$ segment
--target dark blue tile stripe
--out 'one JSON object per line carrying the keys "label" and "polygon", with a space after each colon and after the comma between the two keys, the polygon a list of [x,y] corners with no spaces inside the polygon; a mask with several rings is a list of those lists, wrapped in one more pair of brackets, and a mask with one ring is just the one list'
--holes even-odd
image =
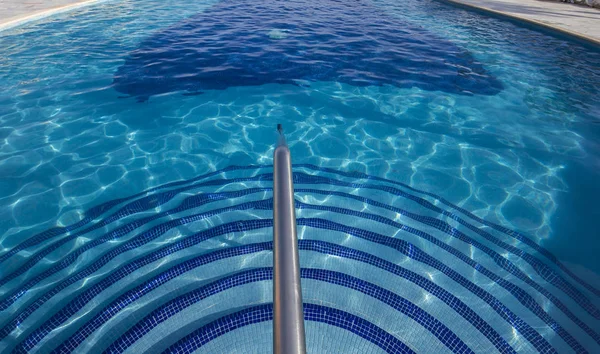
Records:
{"label": "dark blue tile stripe", "polygon": [[[84,325],[68,339],[61,344],[57,351],[62,352],[74,350],[83,340],[127,306],[143,296],[155,290],[167,282],[185,273],[203,265],[223,259],[253,253],[272,250],[272,242],[266,242],[218,250],[186,261],[176,265],[126,292],[106,306],[92,319]],[[177,251],[169,247],[121,267],[104,280],[78,296],[38,328],[16,347],[15,352],[28,352],[53,330],[60,326],[81,309],[96,296],[116,282],[140,268]],[[205,240],[201,236],[198,241]],[[251,227],[256,225],[245,225]]]}
{"label": "dark blue tile stripe", "polygon": [[[312,321],[324,323],[345,329],[378,346],[388,353],[414,353],[411,349],[399,340],[382,329],[363,319],[340,310],[313,304],[304,304],[304,317],[306,321]],[[223,317],[193,332],[170,347],[162,353],[189,354],[216,338],[236,329],[249,325],[261,322],[272,321],[273,317],[273,304],[266,304],[249,308]]]}
{"label": "dark blue tile stripe", "polygon": [[[121,353],[161,323],[190,306],[219,292],[248,283],[265,280],[272,280],[272,268],[259,268],[238,273],[224,278],[200,288],[187,293],[170,301],[153,311],[131,328],[105,350],[105,353]],[[388,305],[414,320],[430,332],[452,351],[456,353],[473,353],[451,330],[414,304],[403,298],[389,291],[375,285],[342,273],[318,269],[302,269],[300,274],[303,278],[313,279],[343,286],[359,291]]]}
{"label": "dark blue tile stripe", "polygon": [[305,279],[312,279],[342,286],[355,290],[374,298],[386,304],[417,322],[435,336],[450,350],[455,353],[474,353],[469,347],[447,327],[419,307],[408,300],[392,292],[373,284],[346,274],[328,270],[307,268],[309,269],[301,269],[301,277]]}
{"label": "dark blue tile stripe", "polygon": [[[542,278],[564,292],[595,318],[600,320],[600,310],[584,295],[578,290],[550,268],[531,255],[523,251],[509,245],[499,240],[488,233],[468,223],[464,220],[453,214],[434,205],[423,199],[403,192],[395,188],[386,186],[349,183],[328,178],[311,176],[306,174],[298,173],[294,173],[294,184],[321,184],[321,183],[346,187],[372,189],[384,191],[394,195],[400,196],[414,201],[426,208],[451,218],[461,224],[498,246],[520,257],[530,264]],[[510,269],[516,269],[515,265],[510,264]],[[435,227],[440,221],[431,225]],[[439,226],[445,228],[450,226],[446,226]],[[531,281],[530,277],[525,277]]]}
{"label": "dark blue tile stripe", "polygon": [[564,272],[595,295],[600,296],[600,289],[593,286],[575,274],[557,259],[553,254],[533,240],[520,233],[489,221],[482,219],[465,209],[450,202],[444,198],[436,194],[418,189],[412,187],[406,184],[400,182],[387,179],[358,172],[347,172],[335,170],[330,168],[322,167],[310,164],[294,164],[293,167],[298,168],[303,168],[340,175],[347,177],[367,179],[377,181],[388,183],[400,186],[409,190],[426,195],[435,199],[447,206],[462,213],[472,219],[482,224],[492,228],[524,243],[535,250],[561,269]]}
{"label": "dark blue tile stripe", "polygon": [[[446,303],[489,339],[501,353],[515,353],[510,346],[497,332],[460,300],[432,282],[415,273],[366,253],[320,241],[299,240],[300,249],[335,255],[368,263],[402,277],[423,288]],[[187,271],[218,259],[263,251],[272,249],[272,242],[265,242],[221,250],[195,258],[177,265],[121,296],[110,306],[105,307],[101,312],[111,316],[98,315],[74,334],[60,347],[73,349],[92,333],[121,309],[171,279],[182,274]],[[157,261],[167,253],[155,251],[156,255],[151,255],[122,266],[114,271],[110,276],[78,296],[38,328],[17,346],[17,351],[28,351],[35,347],[48,333],[60,326],[75,314],[96,296],[111,285],[145,265]],[[127,333],[140,335],[141,331],[132,329]]]}
{"label": "dark blue tile stripe", "polygon": [[173,182],[151,188],[136,194],[126,197],[108,201],[99,205],[93,207],[85,211],[83,219],[73,224],[62,227],[55,227],[35,235],[31,237],[19,244],[0,256],[0,264],[13,255],[29,247],[36,245],[49,239],[77,229],[91,222],[114,207],[122,203],[139,197],[152,192],[168,188],[191,183],[217,175],[230,171],[243,170],[253,170],[262,168],[273,167],[266,165],[264,166],[231,166],[187,180]]}
{"label": "dark blue tile stripe", "polygon": [[[63,286],[59,286],[52,291],[48,293],[27,310],[20,314],[18,318],[4,328],[2,335],[5,336],[11,331],[25,318],[38,308],[48,299],[67,286],[73,283],[74,281],[82,279],[90,274],[99,268],[95,267],[91,267],[93,268],[87,272],[83,272],[76,275],[78,275],[62,283]],[[267,209],[271,209],[271,204],[265,204],[258,208]],[[543,316],[548,315],[541,311],[533,311],[537,314]],[[564,333],[560,327],[558,327],[555,329],[564,335]],[[394,226],[401,228],[405,226],[399,224],[395,224]],[[370,218],[380,218],[382,217],[372,216]],[[542,318],[543,320],[547,321],[551,321],[547,318],[546,319]],[[335,211],[337,210],[330,209],[330,211]],[[365,216],[359,214],[360,217]],[[568,336],[565,340],[569,340]],[[178,226],[177,224],[172,226]],[[108,263],[108,260],[104,261]],[[99,265],[102,266],[103,264]]]}
{"label": "dark blue tile stripe", "polygon": [[[552,254],[534,241],[517,232],[504,227],[482,219],[462,208],[453,204],[436,194],[417,189],[403,183],[387,179],[358,172],[349,172],[339,171],[329,168],[316,166],[309,164],[295,164],[294,167],[298,168],[302,168],[334,174],[346,177],[365,179],[383,182],[397,185],[412,191],[426,195],[436,199],[447,206],[464,214],[476,221],[506,234],[526,244],[534,249],[560,268],[564,272],[594,294],[600,297],[600,291],[573,273],[566,267]],[[0,256],[0,263],[21,250],[39,243],[50,237],[60,235],[89,223],[97,217],[117,204],[133,199],[145,194],[162,189],[184,185],[230,171],[247,170],[256,170],[264,168],[272,168],[272,165],[250,165],[248,166],[229,166],[223,169],[219,170],[187,180],[173,182],[152,188],[129,197],[119,199],[107,202],[90,209],[85,212],[86,217],[82,220],[74,224],[63,228],[57,227],[37,235],[12,249],[6,254]]]}
{"label": "dark blue tile stripe", "polygon": [[[538,351],[546,353],[556,353],[554,348],[532,328],[490,294],[456,272],[450,267],[424,252],[415,246],[403,240],[384,236],[376,233],[335,223],[327,220],[315,218],[297,218],[297,224],[306,226],[342,232],[396,249],[410,258],[428,265],[438,270],[486,302],[502,317],[506,320],[534,346]],[[451,248],[449,251],[461,259],[468,258],[466,262],[512,293],[517,299],[543,320],[547,320],[547,324],[567,338],[573,338],[546,314],[528,294],[509,282],[497,276],[461,253]],[[415,234],[419,234],[424,237],[434,238],[427,234],[404,225],[403,230]],[[569,345],[583,349],[574,339]]]}
{"label": "dark blue tile stripe", "polygon": [[[399,185],[410,190],[425,194],[437,199],[456,210],[458,210],[477,221],[518,239],[545,256],[553,263],[587,289],[600,296],[600,291],[596,289],[575,275],[561,263],[549,252],[533,241],[518,233],[501,226],[488,222],[477,217],[463,209],[446,201],[438,195],[416,189],[402,183],[386,179],[355,172],[350,173],[326,168],[322,168],[312,165],[294,165],[293,166],[331,173],[347,177],[369,179]],[[260,169],[272,167],[267,165],[259,165],[255,166],[232,166],[204,175],[189,180],[174,182],[153,188],[130,197],[120,199],[102,204],[87,211],[85,215],[94,215],[94,218],[113,205],[159,189],[191,183],[198,180],[220,174],[228,171]],[[552,283],[556,283],[558,287],[563,288],[571,286],[565,280],[557,276],[545,265],[540,263],[539,266],[534,267],[546,280]],[[47,237],[41,236],[27,240],[26,244],[20,245],[10,250],[7,254],[0,256],[0,263],[11,255],[23,249],[43,241]],[[150,200],[150,204],[158,202],[163,203],[172,197],[168,192],[161,195],[147,196],[141,205]],[[57,235],[65,232],[56,233],[59,228],[49,230],[45,235]],[[477,232],[483,231],[465,222],[465,226],[469,227]],[[80,226],[93,220],[86,217],[86,222],[81,221],[77,223]],[[137,210],[140,206],[132,206],[131,210]],[[66,228],[70,230],[77,228],[72,225]],[[0,281],[0,285],[4,284],[9,279]],[[124,207],[114,215],[118,214],[128,207]],[[185,187],[184,190],[197,187]],[[573,293],[576,289],[572,288],[569,290]],[[18,275],[20,274],[13,274],[11,279]],[[268,177],[263,180],[269,180]],[[525,257],[533,257],[529,255]]]}
{"label": "dark blue tile stripe", "polygon": [[[573,287],[567,281],[544,264],[540,267],[536,266],[536,262],[540,262],[536,258],[526,252],[523,251],[510,245],[505,245],[509,247],[509,251],[510,251],[520,256],[531,264],[533,268],[540,273],[540,275],[551,283],[555,285],[566,293],[571,297],[576,296],[582,296],[584,300],[573,299],[581,305],[580,301],[588,302],[593,308],[591,309],[597,312],[598,311],[589,301],[583,294],[579,293],[577,289]],[[589,335],[598,343],[598,334],[591,329],[574,315],[555,297],[548,297],[552,302],[557,301],[556,306],[560,309],[572,320],[576,323]],[[370,185],[364,185],[349,183],[328,179],[333,181],[336,183],[324,182],[316,182],[315,184],[325,183],[335,185],[346,184],[345,186],[357,188],[370,188],[377,189],[387,191],[390,189],[405,194],[401,196],[407,195],[406,194],[394,188],[384,186]],[[502,267],[506,269],[513,269],[509,272],[516,272],[522,275],[518,277],[524,276],[524,279],[529,279],[528,284],[534,288],[539,291],[538,288],[547,293],[543,295],[549,294],[552,296],[548,291],[540,287],[536,283],[531,284],[532,281],[517,268],[509,262],[508,264],[503,261],[493,257],[494,260]],[[464,225],[480,235],[487,238],[486,235],[489,235],[489,240],[497,244],[497,243],[491,240],[495,240],[495,238],[484,231],[474,226],[469,224],[465,221],[461,219],[457,216],[453,214],[438,208],[442,214],[452,218],[462,224],[460,221],[464,222],[463,226]],[[446,229],[445,233],[449,231],[452,236],[456,237],[456,235],[463,236],[465,235],[461,233],[456,233],[455,229],[453,229],[446,223],[442,223],[446,225],[438,224],[434,226],[440,230],[444,231],[444,228],[450,227],[450,229]],[[243,178],[237,180],[252,181],[271,181],[271,176],[269,175],[254,176],[256,177]],[[561,328],[553,326],[550,322],[549,326],[558,333],[561,331],[568,336],[566,340],[563,336],[563,339],[573,347],[573,345],[578,345],[578,343],[569,342],[568,337],[573,338]],[[233,179],[231,180],[224,180],[227,182],[218,182],[223,180],[210,181],[209,184],[212,185],[216,185],[226,183],[231,183]],[[132,210],[132,214],[140,211],[136,205],[135,202],[127,205],[134,205],[128,210]],[[172,199],[174,195],[172,196],[168,194],[169,192],[165,193],[161,193],[159,198],[167,198]],[[141,198],[151,203],[161,202],[159,201],[163,199],[155,199]],[[304,175],[309,177],[305,179],[313,179],[323,181],[323,177],[316,177],[308,175]],[[432,206],[434,205],[420,198],[408,195],[407,198],[414,200],[414,198],[420,199],[427,204],[427,203]],[[422,216],[415,214],[411,214],[418,217],[436,220],[434,223],[439,223],[442,222],[434,218],[430,218]],[[19,289],[14,293],[19,294],[19,298],[23,293],[23,289]],[[265,188],[256,188],[257,191],[262,191],[269,190],[271,189]],[[477,241],[472,240],[470,244],[477,246],[482,244],[477,244]],[[185,189],[198,188],[198,185],[185,187]],[[189,181],[181,181],[175,183],[180,183],[182,184],[189,183]],[[515,291],[518,293],[524,290],[517,288]],[[247,167],[247,169],[258,168],[263,168],[259,166],[260,167]],[[266,206],[262,205],[264,206],[257,208],[260,209],[266,209]],[[393,207],[387,206],[382,206],[392,210]],[[338,192],[328,192],[328,194],[332,194],[334,195]],[[426,207],[430,207],[418,201],[417,202]],[[228,199],[233,197],[225,197],[221,199]],[[529,302],[530,299],[524,298],[525,301]],[[198,201],[191,201],[192,205]],[[237,169],[233,165],[232,170]],[[403,211],[404,215],[409,212]],[[541,319],[548,323],[546,319]],[[519,301],[523,302],[518,296]],[[540,316],[534,310],[533,312]],[[397,224],[401,227],[404,225]],[[548,317],[549,321],[553,320]],[[189,198],[194,198],[199,196],[191,197]],[[123,210],[126,208],[122,208],[119,210]],[[512,290],[511,293],[516,294]],[[581,306],[585,308],[585,304]],[[119,204],[120,203],[124,200],[120,200]],[[545,313],[542,309],[542,313],[546,314]],[[391,184],[394,181],[390,181]],[[344,192],[339,194],[345,194]],[[118,212],[114,214],[112,215],[118,214]],[[271,167],[269,166],[263,166],[266,167]],[[299,174],[296,173],[295,176]],[[317,191],[322,193],[322,191]],[[499,255],[497,256],[503,258]],[[104,210],[108,210],[108,208]],[[537,306],[537,302],[535,305]],[[180,191],[176,192],[179,193]],[[145,221],[148,222],[149,220]],[[501,241],[498,242],[502,243]],[[576,348],[573,349],[577,350]]]}
{"label": "dark blue tile stripe", "polygon": [[[53,267],[37,275],[22,286],[19,292],[15,291],[4,297],[0,304],[0,311],[5,309],[17,300],[23,295],[22,290],[27,289],[43,279],[57,272],[72,263],[78,255],[85,251],[102,244],[108,241],[120,238],[152,221],[159,219],[165,216],[174,214],[220,200],[224,200],[241,197],[260,192],[270,191],[270,188],[253,188],[234,192],[212,193],[206,193],[200,194],[186,198],[178,207],[161,213],[133,221],[115,229],[69,253]],[[6,278],[7,281],[28,270],[41,260],[48,254],[59,248],[67,242],[82,235],[78,233],[65,238],[35,255],[32,259]],[[176,220],[185,220],[185,217]]]}
{"label": "dark blue tile stripe", "polygon": [[[98,269],[100,267],[92,267],[86,272],[80,273],[64,282],[65,285],[56,287],[54,290],[48,293],[31,306],[27,310],[20,314],[18,318],[13,321],[7,326],[4,329],[2,335],[6,335],[15,328],[21,322],[23,318],[28,316],[52,296],[53,296],[68,285],[72,284],[75,280],[79,280],[84,278]],[[535,313],[542,317],[547,316],[542,310],[534,307]],[[271,207],[270,202],[268,203],[264,203],[259,206],[259,208],[270,209]],[[517,288],[519,290],[513,290],[512,292],[513,294],[518,293],[516,294],[524,293],[522,290]],[[555,327],[561,334],[564,334],[561,327]],[[529,299],[520,297],[522,298],[516,297],[521,301]],[[428,236],[429,238],[437,241],[436,239],[424,233],[423,234]],[[400,228],[406,228],[402,225],[398,224],[397,226]],[[455,251],[454,254],[459,253],[457,250],[451,249]],[[533,305],[529,305],[530,310]],[[550,321],[547,317],[546,321]],[[474,263],[470,258],[469,260]],[[186,218],[189,219],[190,217]],[[107,262],[108,260],[104,261]]]}
{"label": "dark blue tile stripe", "polygon": [[[418,215],[399,208],[389,206],[366,198],[339,192],[331,192],[309,189],[296,189],[295,192],[303,192],[316,194],[335,195],[353,199],[390,210],[396,212],[427,225],[442,231],[447,234],[479,249],[493,259],[495,263],[523,281],[548,299],[570,319],[595,340],[600,345],[600,335],[569,310],[567,306],[559,299],[546,289],[537,284],[508,260],[493,250],[471,238],[442,221],[434,218]],[[328,211],[375,221],[401,229],[404,225],[397,223],[390,219],[377,215],[336,207],[306,204],[296,200],[296,207],[301,208]],[[445,247],[450,249],[451,247],[442,242]],[[440,240],[435,244],[440,244]],[[452,248],[454,251],[459,252]]]}
{"label": "dark blue tile stripe", "polygon": [[[491,295],[438,261],[424,253],[412,245],[400,240],[393,239],[365,231],[353,228],[345,228],[338,224],[318,219],[299,219],[299,224],[326,229],[336,230],[349,233],[376,242],[393,247],[414,259],[425,263],[443,272],[451,278],[485,301],[502,317],[506,320],[524,336],[538,350],[544,352],[555,352],[553,348],[534,330]],[[373,239],[373,235],[378,236]]]}
{"label": "dark blue tile stripe", "polygon": [[[443,214],[452,218],[493,243],[526,260],[543,278],[563,291],[595,318],[600,318],[600,312],[584,295],[579,292],[561,277],[529,254],[497,239],[488,233],[467,223],[453,214],[450,214],[422,199],[409,196],[407,197],[430,209]],[[132,222],[115,231],[126,230],[130,227],[134,229],[163,216],[178,212],[210,202],[214,200],[231,198],[240,195],[233,192],[228,195],[224,193],[208,193],[186,198],[178,208]],[[380,186],[352,184],[327,178],[310,176],[305,174],[295,173],[294,177],[297,183],[306,183],[311,184],[324,183],[349,187],[373,188],[406,197],[406,194],[394,188]],[[88,229],[64,239],[33,256],[27,263],[1,281],[0,285],[27,271],[48,254],[72,239],[90,230]],[[542,293],[552,301],[557,303],[558,299],[549,292],[538,285],[511,263],[498,255],[494,259],[500,266],[517,276]],[[170,191],[143,201],[137,200],[130,209],[134,213],[156,206],[156,200],[170,200],[174,195]],[[426,223],[454,236],[455,234],[448,231],[450,227],[447,223],[431,218],[435,222],[430,220]],[[260,175],[256,177],[235,179],[236,181],[247,180],[270,180],[271,176],[267,175]],[[585,324],[572,314],[566,314],[585,330]],[[206,183],[213,185],[220,185],[234,180],[214,180]],[[18,297],[0,303],[0,310],[5,310],[4,304],[11,305]],[[398,208],[394,208],[400,210],[408,216],[417,215]],[[415,220],[420,221],[427,217],[416,216]],[[595,340],[600,338],[594,331],[586,330],[590,333],[595,333]],[[254,189],[251,193],[260,192],[266,189]],[[181,190],[198,187],[196,185],[182,188]],[[562,311],[567,308],[563,305],[557,305]],[[129,212],[123,212],[121,217],[127,216]],[[391,208],[379,202],[379,206]],[[20,297],[25,293],[16,293]],[[313,193],[320,192],[313,189]],[[100,222],[95,227],[104,223]],[[349,194],[343,196],[348,198]],[[126,210],[127,206],[121,210]]]}
{"label": "dark blue tile stripe", "polygon": [[[182,225],[233,210],[246,210],[254,208],[267,209],[272,205],[271,199],[260,201],[250,202],[172,220],[157,226],[135,237],[105,254],[89,266],[80,270],[76,273],[63,280],[56,286],[44,294],[23,311],[19,313],[17,317],[4,326],[0,332],[0,339],[6,338],[26,318],[52,297],[70,285],[91,275],[118,255],[125,252],[136,248],[151,241],[170,229]],[[193,235],[171,245],[163,247],[158,252],[165,252],[169,249],[171,253],[189,246],[208,238],[227,233],[264,227],[271,224],[271,220],[247,220],[228,223]],[[86,246],[71,254],[63,261],[51,269],[55,272],[63,269],[76,259],[79,255],[91,247]],[[35,278],[22,288],[14,296],[20,296],[33,286],[39,279]],[[104,241],[112,239],[108,236]],[[266,207],[261,205],[266,203]]]}
{"label": "dark blue tile stripe", "polygon": [[495,329],[491,326],[469,307],[469,306],[446,290],[428,279],[414,272],[378,257],[372,255],[368,253],[327,242],[311,240],[299,240],[299,249],[307,251],[313,251],[350,259],[370,264],[407,280],[424,289],[445,303],[476,328],[480,332],[490,340],[500,353],[515,353],[512,347],[497,333]]}
{"label": "dark blue tile stripe", "polygon": [[[11,280],[26,272],[30,269],[47,255],[67,242],[85,234],[105,226],[122,218],[144,211],[154,208],[169,201],[177,194],[187,190],[194,189],[206,186],[217,186],[241,182],[251,181],[272,180],[272,175],[260,175],[256,177],[228,179],[222,179],[214,180],[146,197],[135,201],[127,205],[107,218],[102,220],[90,227],[68,236],[48,245],[44,248],[28,258],[26,263],[0,280],[0,286],[2,286]],[[197,195],[186,198],[177,208],[163,212],[144,218],[137,220],[122,227],[118,230],[130,229],[130,231],[156,219],[218,200],[231,199],[229,198],[244,196],[237,192],[207,193],[201,193]],[[265,189],[256,188],[252,193],[263,191]],[[5,309],[0,306],[0,310]]]}

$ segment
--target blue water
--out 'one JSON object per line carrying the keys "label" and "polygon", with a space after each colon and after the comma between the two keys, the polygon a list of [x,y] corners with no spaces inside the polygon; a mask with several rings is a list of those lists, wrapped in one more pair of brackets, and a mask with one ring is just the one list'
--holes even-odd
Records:
{"label": "blue water", "polygon": [[[173,349],[211,331],[214,319],[260,315],[261,321],[222,334],[206,344],[206,352],[232,351],[244,344],[261,353],[271,342],[261,334],[270,328],[270,271],[271,165],[277,123],[283,123],[294,163],[305,302],[317,306],[308,308],[307,337],[311,351],[377,351],[385,337],[418,352],[450,352],[452,341],[475,352],[598,351],[600,324],[598,289],[600,285],[600,230],[597,225],[600,171],[600,50],[434,1],[195,1],[113,0],[61,14],[0,33],[0,202],[0,335],[0,352],[18,349],[45,352],[55,349],[97,352],[127,342],[130,352]],[[322,321],[329,310],[332,324],[345,316],[372,326],[373,337]],[[165,303],[180,309],[161,324],[149,324]],[[126,341],[142,332],[151,334],[133,344]],[[355,334],[346,340],[326,341],[350,331]],[[245,167],[203,176],[233,165]],[[385,301],[373,294],[392,293]]]}
{"label": "blue water", "polygon": [[115,76],[115,89],[144,101],[153,95],[186,90],[196,95],[205,90],[223,90],[231,87],[264,85],[269,84],[307,85],[311,82],[336,82],[360,87],[389,85],[462,94],[497,94],[502,88],[500,82],[486,72],[470,53],[422,28],[387,14],[369,2],[320,1],[308,4],[302,1],[270,1],[258,3],[251,1],[221,1],[203,12],[166,29],[143,41],[128,57]]}

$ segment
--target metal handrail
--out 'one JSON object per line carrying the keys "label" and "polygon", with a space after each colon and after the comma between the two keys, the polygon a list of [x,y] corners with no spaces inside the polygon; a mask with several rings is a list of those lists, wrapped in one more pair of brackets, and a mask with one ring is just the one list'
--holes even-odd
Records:
{"label": "metal handrail", "polygon": [[298,248],[291,162],[291,155],[285,139],[280,123],[277,128],[279,133],[279,141],[274,153],[273,190],[273,213],[274,219],[273,234],[274,298],[273,331],[274,335],[273,348],[275,354],[306,354],[305,335],[300,277],[299,256]]}

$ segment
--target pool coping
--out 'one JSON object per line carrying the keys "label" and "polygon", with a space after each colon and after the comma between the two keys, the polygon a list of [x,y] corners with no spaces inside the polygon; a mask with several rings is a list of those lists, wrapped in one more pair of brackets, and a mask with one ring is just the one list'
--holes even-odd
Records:
{"label": "pool coping", "polygon": [[7,22],[0,22],[0,32],[15,28],[30,22],[38,20],[58,14],[66,12],[87,6],[106,1],[107,0],[82,0],[74,3],[69,4],[51,8],[39,10],[32,13],[7,19]]}
{"label": "pool coping", "polygon": [[[578,32],[564,29],[557,26],[540,21],[515,14],[501,11],[489,8],[482,5],[477,5],[465,2],[461,0],[437,0],[450,5],[469,10],[474,10],[484,14],[490,15],[517,23],[523,25],[531,25],[533,28],[551,33],[581,43],[587,44],[597,49],[600,49],[600,40]],[[77,2],[70,4],[39,11],[23,16],[10,19],[6,22],[0,24],[0,32],[20,26],[32,21],[39,20],[57,14],[66,12],[108,0],[82,0]]]}
{"label": "pool coping", "polygon": [[600,40],[584,34],[574,31],[567,30],[563,28],[550,24],[515,14],[501,11],[489,8],[482,5],[476,5],[459,0],[436,0],[454,6],[468,10],[473,10],[483,14],[513,22],[522,25],[529,25],[531,28],[539,30],[580,43],[585,44],[600,50]]}

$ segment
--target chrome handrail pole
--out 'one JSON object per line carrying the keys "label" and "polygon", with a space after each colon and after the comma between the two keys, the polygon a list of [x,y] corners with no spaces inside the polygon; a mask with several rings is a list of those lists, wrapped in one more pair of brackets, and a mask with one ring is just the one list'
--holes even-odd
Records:
{"label": "chrome handrail pole", "polygon": [[274,153],[273,190],[273,215],[274,219],[273,234],[274,298],[273,331],[274,335],[273,346],[274,354],[306,354],[305,334],[300,277],[299,257],[294,200],[293,178],[291,166],[291,156],[282,131],[281,125],[278,125],[279,141]]}

